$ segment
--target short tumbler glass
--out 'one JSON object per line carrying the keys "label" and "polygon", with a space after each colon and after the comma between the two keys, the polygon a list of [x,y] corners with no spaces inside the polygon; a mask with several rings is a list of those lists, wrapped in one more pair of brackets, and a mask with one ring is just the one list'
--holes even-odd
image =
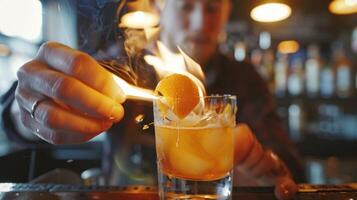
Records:
{"label": "short tumbler glass", "polygon": [[236,96],[229,95],[201,96],[199,103],[187,116],[182,119],[178,118],[174,113],[172,108],[165,106],[163,97],[154,101],[154,117],[157,159],[159,192],[160,199],[231,199],[232,187],[234,145],[233,138],[233,132],[236,122],[235,116],[237,108],[236,105]]}

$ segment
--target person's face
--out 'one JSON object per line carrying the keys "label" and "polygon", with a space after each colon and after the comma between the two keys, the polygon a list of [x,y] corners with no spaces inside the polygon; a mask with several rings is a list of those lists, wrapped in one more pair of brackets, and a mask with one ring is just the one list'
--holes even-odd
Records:
{"label": "person's face", "polygon": [[215,51],[218,39],[218,35],[227,21],[230,9],[230,4],[229,0],[166,0],[166,4],[161,15],[161,39],[171,50],[176,51],[176,47],[179,46],[186,53],[200,64],[205,64]]}

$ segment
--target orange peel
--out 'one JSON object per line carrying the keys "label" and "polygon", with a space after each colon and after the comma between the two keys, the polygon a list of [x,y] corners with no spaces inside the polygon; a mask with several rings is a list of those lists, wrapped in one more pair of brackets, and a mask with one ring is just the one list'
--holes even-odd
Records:
{"label": "orange peel", "polygon": [[156,87],[155,92],[158,96],[162,96],[164,98],[166,106],[162,104],[160,107],[165,113],[168,108],[171,108],[173,112],[178,118],[182,119],[186,117],[196,106],[199,102],[199,88],[192,79],[185,75],[179,74],[171,74],[160,81]]}

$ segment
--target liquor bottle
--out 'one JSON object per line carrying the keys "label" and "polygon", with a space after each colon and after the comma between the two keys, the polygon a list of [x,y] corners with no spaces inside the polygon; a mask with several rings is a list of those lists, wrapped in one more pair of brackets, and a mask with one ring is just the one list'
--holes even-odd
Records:
{"label": "liquor bottle", "polygon": [[244,42],[240,41],[238,42],[236,42],[234,46],[234,58],[238,61],[244,61],[246,58],[246,53],[247,55],[246,48],[246,44]]}
{"label": "liquor bottle", "polygon": [[260,72],[262,67],[261,66],[262,61],[263,53],[261,49],[255,49],[251,51],[251,56],[250,58],[251,62],[254,66],[256,70],[259,74],[262,74],[262,72]]}
{"label": "liquor bottle", "polygon": [[320,78],[320,93],[322,97],[327,98],[332,97],[334,94],[335,89],[334,84],[334,76],[332,68],[329,64],[327,64],[322,68]]}
{"label": "liquor bottle", "polygon": [[300,56],[296,56],[292,61],[289,71],[288,84],[288,90],[290,95],[294,96],[298,96],[302,94],[303,92],[304,79],[303,74],[304,76],[303,69],[303,62],[301,57]]}
{"label": "liquor bottle", "polygon": [[351,42],[351,48],[354,53],[357,53],[357,26],[353,29],[352,33]]}
{"label": "liquor bottle", "polygon": [[297,142],[301,140],[302,138],[302,131],[304,124],[304,118],[302,106],[298,103],[293,103],[295,104],[291,104],[288,109],[288,116],[289,134],[292,141]]}
{"label": "liquor bottle", "polygon": [[275,95],[279,97],[285,96],[286,95],[287,87],[287,79],[289,63],[288,60],[288,55],[286,54],[279,54],[278,52],[277,57],[277,59],[275,63],[275,71],[274,75],[275,87]]}
{"label": "liquor bottle", "polygon": [[338,97],[345,98],[350,97],[352,94],[352,86],[353,88],[352,79],[352,62],[347,58],[345,50],[344,50],[342,45],[341,45],[334,47],[333,54],[333,61],[335,77],[336,93]]}
{"label": "liquor bottle", "polygon": [[271,49],[266,49],[268,50],[264,50],[263,55],[262,61],[262,65],[264,68],[266,73],[264,78],[266,81],[271,92],[273,92],[275,83],[274,78],[274,61],[275,63],[274,51]]}
{"label": "liquor bottle", "polygon": [[[353,30],[351,36],[351,45],[352,53],[353,51],[356,55],[357,53],[357,25]],[[357,91],[357,73],[355,70],[355,89],[353,90]]]}
{"label": "liquor bottle", "polygon": [[259,48],[257,49],[252,52],[252,62],[255,66],[256,70],[266,82],[271,92],[273,92],[274,88],[274,51],[270,48],[271,46],[271,37],[270,33],[266,32],[262,32],[259,36]]}
{"label": "liquor bottle", "polygon": [[251,61],[255,68],[255,69],[268,85],[268,88],[272,91],[273,91],[274,85],[274,55],[273,50],[270,49],[266,50],[256,49],[252,52]]}
{"label": "liquor bottle", "polygon": [[321,60],[320,56],[319,47],[316,45],[310,45],[308,48],[308,53],[307,51],[308,56],[307,61],[306,59],[305,65],[306,91],[307,95],[311,97],[315,97],[318,95],[319,91],[319,74],[321,66]]}

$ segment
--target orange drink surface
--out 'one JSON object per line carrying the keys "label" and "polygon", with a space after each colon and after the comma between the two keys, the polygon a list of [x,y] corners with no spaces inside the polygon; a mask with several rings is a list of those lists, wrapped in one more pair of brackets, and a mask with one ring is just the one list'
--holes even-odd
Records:
{"label": "orange drink surface", "polygon": [[179,178],[195,180],[215,180],[226,176],[233,168],[233,127],[189,127],[161,126],[155,126],[156,147],[159,171],[160,170],[167,175]]}

